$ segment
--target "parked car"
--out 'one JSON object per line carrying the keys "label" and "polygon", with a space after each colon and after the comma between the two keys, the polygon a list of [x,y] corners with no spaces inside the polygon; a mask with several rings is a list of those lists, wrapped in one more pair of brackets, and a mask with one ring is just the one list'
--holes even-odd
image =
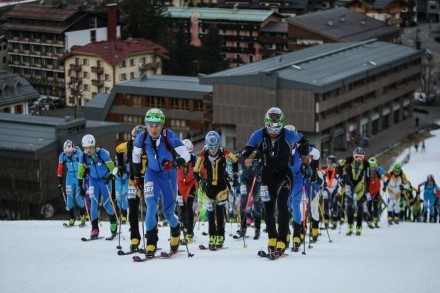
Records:
{"label": "parked car", "polygon": [[56,97],[41,95],[37,100],[33,102],[32,107],[33,108],[44,110],[51,110],[56,109],[63,108],[66,106],[64,100],[57,97]]}

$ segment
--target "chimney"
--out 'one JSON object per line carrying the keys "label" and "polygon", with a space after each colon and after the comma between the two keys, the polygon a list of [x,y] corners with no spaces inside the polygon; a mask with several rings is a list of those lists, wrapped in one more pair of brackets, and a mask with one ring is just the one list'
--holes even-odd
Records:
{"label": "chimney", "polygon": [[117,12],[118,14],[117,8],[117,4],[115,3],[111,3],[113,4],[107,4],[107,15],[108,19],[107,30],[107,41],[112,41],[117,39],[116,31],[117,25]]}

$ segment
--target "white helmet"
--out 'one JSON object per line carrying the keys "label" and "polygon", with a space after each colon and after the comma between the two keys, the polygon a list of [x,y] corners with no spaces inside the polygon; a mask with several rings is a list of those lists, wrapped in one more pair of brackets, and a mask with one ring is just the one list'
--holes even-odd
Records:
{"label": "white helmet", "polygon": [[295,126],[291,125],[286,125],[283,127],[289,130],[294,131],[296,132],[296,130]]}
{"label": "white helmet", "polygon": [[74,151],[74,145],[72,141],[71,140],[67,140],[64,142],[63,149],[64,153],[70,156]]}
{"label": "white helmet", "polygon": [[86,147],[95,146],[95,139],[93,135],[89,134],[85,135],[82,139],[82,147]]}
{"label": "white helmet", "polygon": [[182,142],[183,144],[187,149],[189,153],[193,152],[194,148],[192,142],[188,139],[184,139]]}

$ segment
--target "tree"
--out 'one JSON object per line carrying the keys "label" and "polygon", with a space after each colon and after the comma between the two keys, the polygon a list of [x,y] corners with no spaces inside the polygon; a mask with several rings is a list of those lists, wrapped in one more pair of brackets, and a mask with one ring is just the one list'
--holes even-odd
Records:
{"label": "tree", "polygon": [[220,71],[228,68],[228,65],[222,52],[223,50],[223,41],[218,29],[216,25],[211,25],[208,29],[207,33],[202,41],[202,45],[199,49],[199,57],[197,61],[199,62],[199,73],[208,74]]}

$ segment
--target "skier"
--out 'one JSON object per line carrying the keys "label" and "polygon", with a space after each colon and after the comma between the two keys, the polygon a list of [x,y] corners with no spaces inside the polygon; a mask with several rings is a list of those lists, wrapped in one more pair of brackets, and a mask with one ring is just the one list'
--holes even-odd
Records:
{"label": "skier", "polygon": [[439,188],[436,183],[432,174],[428,175],[426,181],[421,182],[418,186],[418,190],[419,194],[422,186],[423,188],[423,208],[424,222],[428,222],[428,218],[430,223],[431,222],[435,223],[435,212],[434,207],[435,209],[434,203],[436,196],[435,191]]}
{"label": "skier", "polygon": [[205,190],[205,200],[208,217],[209,227],[209,249],[214,250],[218,248],[222,248],[225,240],[225,207],[229,194],[229,187],[226,165],[227,160],[232,163],[233,179],[233,187],[238,187],[238,168],[237,157],[231,151],[220,147],[221,139],[218,133],[214,131],[209,131],[205,137],[205,148],[199,153],[197,161],[194,168],[194,172],[200,172],[203,167],[206,171]]}
{"label": "skier", "polygon": [[[182,166],[190,160],[190,155],[180,139],[173,131],[164,127],[165,121],[165,116],[162,110],[155,108],[148,110],[145,116],[145,122],[147,131],[137,136],[134,144],[132,158],[134,166],[134,182],[135,186],[143,190],[147,209],[145,218],[147,243],[146,254],[148,258],[154,257],[157,249],[158,236],[157,223],[157,214],[160,198],[162,205],[162,212],[168,223],[171,231],[170,244],[170,253],[177,253],[180,242],[180,226],[178,218],[175,213],[176,207],[177,185],[177,174],[176,167]],[[141,157],[144,153],[147,157],[147,164],[144,181],[141,181]]]}
{"label": "skier", "polygon": [[129,178],[130,168],[128,164],[122,163],[120,166],[116,157],[117,166],[116,164],[117,169],[118,167],[118,172],[115,177],[115,189],[117,208],[117,212],[120,216],[122,224],[125,224],[127,220],[127,196],[128,192]]}
{"label": "skier", "polygon": [[[308,139],[300,133],[283,128],[285,119],[283,112],[278,107],[272,107],[266,113],[264,119],[264,127],[257,130],[253,133],[243,150],[240,156],[240,163],[250,167],[253,163],[253,159],[248,157],[256,150],[262,169],[262,181],[260,189],[261,198],[263,202],[265,213],[266,229],[269,237],[268,244],[268,251],[271,258],[275,258],[283,254],[285,250],[287,237],[289,229],[289,222],[290,216],[288,206],[288,200],[291,193],[293,178],[289,163],[291,155],[291,148],[295,148],[302,155],[303,173],[307,170],[308,155],[309,151]],[[278,232],[275,220],[275,211],[278,207]]]}
{"label": "skier", "polygon": [[347,206],[347,211],[348,231],[346,235],[349,236],[353,234],[354,216],[356,213],[356,235],[360,236],[362,231],[362,226],[364,206],[365,201],[370,195],[368,194],[369,178],[369,164],[365,157],[365,152],[363,148],[358,147],[353,150],[353,156],[345,158],[345,165],[342,169],[342,174],[341,176],[345,185],[345,194]]}
{"label": "skier", "polygon": [[198,182],[196,179],[194,172],[194,167],[196,160],[195,156],[193,153],[194,148],[192,142],[188,139],[184,139],[182,142],[190,154],[191,157],[189,162],[184,164],[183,166],[177,168],[178,188],[178,193],[177,200],[179,207],[180,213],[180,217],[183,224],[184,230],[184,238],[187,243],[192,243],[194,235],[193,231],[194,221],[194,211],[193,207],[194,201],[198,187]]}
{"label": "skier", "polygon": [[376,157],[372,157],[368,160],[370,168],[369,170],[370,174],[370,182],[368,187],[367,200],[367,205],[369,216],[367,224],[369,228],[373,229],[374,228],[381,228],[378,224],[379,218],[379,206],[381,203],[381,196],[380,191],[381,193],[382,179],[386,175],[386,170],[378,164]]}
{"label": "skier", "polygon": [[258,165],[258,160],[256,157],[256,150],[249,155],[249,159],[253,159],[252,165],[248,167],[243,164],[240,180],[240,206],[241,228],[237,233],[234,238],[246,237],[246,232],[248,223],[248,219],[247,219],[249,212],[248,210],[253,208],[253,212],[252,212],[254,220],[255,228],[254,240],[259,239],[261,231],[262,210],[262,206],[260,193],[261,179],[261,170]]}
{"label": "skier", "polygon": [[[386,174],[386,181],[383,187],[383,192],[387,191],[388,197],[388,224],[392,225],[394,220],[394,224],[399,224],[400,216],[400,199],[405,189],[410,188],[410,183],[406,175],[402,170],[400,163],[396,163],[392,168],[394,169]],[[394,218],[392,217],[394,213]]]}
{"label": "skier", "polygon": [[[303,241],[305,237],[305,228],[307,219],[302,216],[301,205],[303,200],[310,202],[311,220],[312,218],[311,232],[314,236],[313,241],[316,241],[319,233],[318,227],[319,223],[319,210],[318,210],[320,187],[322,180],[318,175],[320,152],[315,148],[311,146],[308,146],[308,154],[310,159],[307,163],[309,171],[309,174],[302,174],[303,162],[301,156],[297,149],[293,147],[289,166],[291,169],[293,176],[292,192],[289,198],[289,207],[292,215],[293,237],[293,245],[292,250],[296,252]],[[283,128],[296,132],[296,128],[292,125],[287,125]]]}
{"label": "skier", "polygon": [[79,159],[78,178],[78,185],[80,194],[83,198],[86,193],[83,187],[83,181],[85,168],[90,169],[88,191],[91,202],[91,208],[90,212],[92,227],[91,238],[97,238],[99,235],[98,219],[99,197],[101,194],[104,207],[110,219],[110,230],[113,237],[117,234],[117,226],[115,205],[111,197],[108,185],[114,178],[113,171],[115,168],[114,162],[110,158],[108,151],[101,147],[95,145],[96,141],[94,135],[88,134],[82,138],[82,147],[85,149]]}
{"label": "skier", "polygon": [[66,193],[65,191],[66,197],[65,199],[66,203],[66,208],[68,212],[69,216],[69,221],[68,226],[74,226],[75,220],[74,209],[74,205],[73,198],[74,198],[79,208],[80,216],[80,222],[79,226],[84,227],[86,222],[85,209],[85,201],[81,197],[78,192],[79,190],[77,189],[78,183],[77,175],[78,169],[79,159],[82,153],[80,149],[74,145],[71,140],[65,140],[63,147],[63,152],[59,156],[57,174],[59,181],[59,189],[63,191],[64,188],[63,183],[63,174],[64,166],[66,166]]}
{"label": "skier", "polygon": [[324,224],[326,228],[329,226],[329,221],[331,217],[331,229],[336,229],[338,219],[341,207],[340,202],[341,195],[340,193],[342,188],[339,183],[339,174],[337,168],[337,161],[335,155],[329,155],[326,160],[327,165],[323,168],[324,178],[323,189],[322,193],[324,214],[323,216],[324,220]]}
{"label": "skier", "polygon": [[[130,138],[128,141],[120,143],[116,148],[118,171],[118,177],[124,177],[128,175],[129,178],[127,194],[128,212],[128,218],[130,226],[130,240],[131,238],[130,250],[134,251],[138,250],[141,237],[139,230],[139,223],[138,214],[142,190],[137,190],[134,184],[134,166],[132,160],[133,148],[133,144],[136,138],[140,133],[144,133],[147,128],[143,125],[137,125],[132,129]],[[144,154],[141,159],[141,169],[140,174],[142,182],[145,173],[146,157]],[[128,165],[130,169],[123,168]]]}

